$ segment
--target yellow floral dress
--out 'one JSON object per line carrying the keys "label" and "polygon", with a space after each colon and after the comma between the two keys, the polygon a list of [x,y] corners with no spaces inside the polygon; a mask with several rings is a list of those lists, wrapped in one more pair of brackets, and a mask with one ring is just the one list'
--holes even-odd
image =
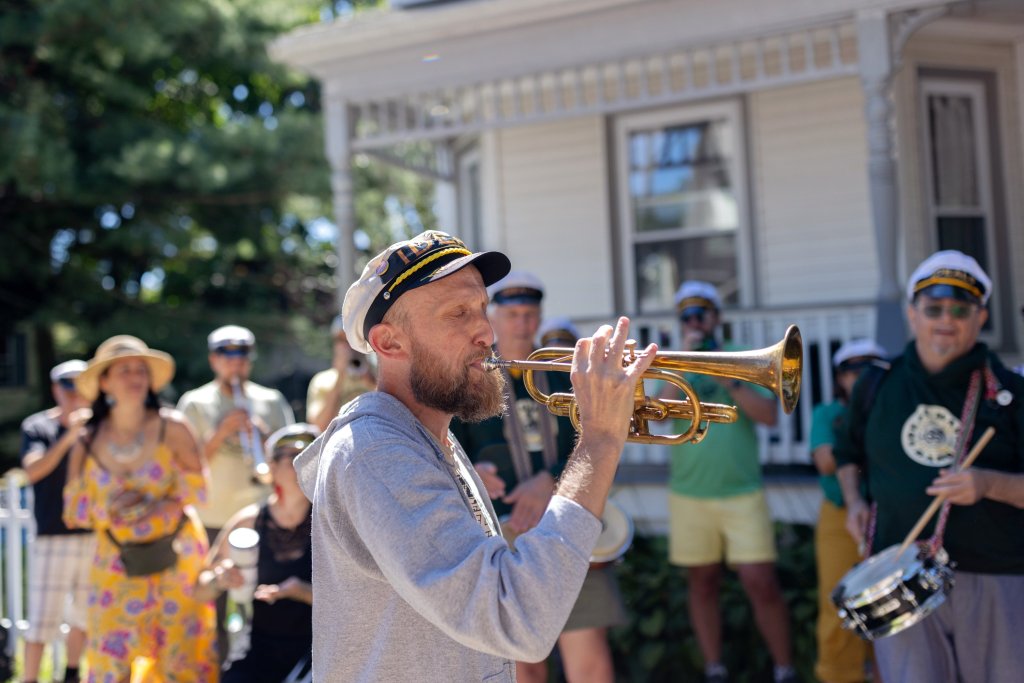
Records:
{"label": "yellow floral dress", "polygon": [[181,521],[177,515],[150,515],[130,525],[110,519],[109,500],[127,489],[156,499],[173,498],[187,506],[201,503],[206,493],[202,474],[182,471],[169,448],[163,443],[162,435],[152,457],[127,476],[112,474],[90,456],[86,456],[81,477],[65,486],[64,520],[69,526],[90,527],[97,531],[97,548],[91,569],[87,624],[89,683],[117,683],[128,679],[135,657],[151,658],[153,665],[148,681],[161,680],[174,683],[215,682],[218,677],[214,604],[194,599],[193,594],[208,546],[205,530],[191,513],[176,537],[177,562],[172,568],[147,576],[127,577],[118,550],[107,534],[108,529],[119,543],[151,541],[174,532]]}

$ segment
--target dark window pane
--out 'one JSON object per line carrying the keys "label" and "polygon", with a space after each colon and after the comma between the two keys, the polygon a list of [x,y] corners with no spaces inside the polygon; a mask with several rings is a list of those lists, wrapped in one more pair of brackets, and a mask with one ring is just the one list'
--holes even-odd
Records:
{"label": "dark window pane", "polygon": [[983,268],[988,271],[984,218],[979,216],[940,216],[937,221],[939,244],[940,249],[955,249],[974,257]]}
{"label": "dark window pane", "polygon": [[940,95],[930,95],[928,99],[929,130],[932,155],[933,188],[935,205],[942,207],[976,207],[980,205],[975,136],[975,123],[973,119],[972,99],[968,96]]}
{"label": "dark window pane", "polygon": [[653,244],[638,244],[635,248],[638,307],[639,313],[659,313],[672,309],[675,290],[683,280],[692,279],[705,280],[717,286],[724,305],[738,304],[738,287],[736,267],[735,238],[731,235],[710,237],[669,241]]}

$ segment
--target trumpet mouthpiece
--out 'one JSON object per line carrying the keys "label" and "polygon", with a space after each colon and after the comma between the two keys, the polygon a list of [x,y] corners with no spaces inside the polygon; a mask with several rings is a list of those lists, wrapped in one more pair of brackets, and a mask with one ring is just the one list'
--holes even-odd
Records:
{"label": "trumpet mouthpiece", "polygon": [[501,359],[495,356],[484,358],[481,362],[481,367],[487,371],[494,371],[510,365],[509,361]]}

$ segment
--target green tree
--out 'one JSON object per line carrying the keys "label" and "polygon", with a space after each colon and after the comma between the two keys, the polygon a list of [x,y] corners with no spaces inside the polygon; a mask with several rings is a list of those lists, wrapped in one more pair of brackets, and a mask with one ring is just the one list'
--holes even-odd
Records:
{"label": "green tree", "polygon": [[[0,0],[0,224],[5,239],[0,254],[0,335],[17,322],[32,324],[41,373],[62,355],[89,353],[99,341],[114,333],[133,333],[179,359],[178,385],[186,388],[206,379],[205,334],[230,320],[250,325],[264,344],[305,344],[326,355],[328,345],[322,328],[336,312],[335,235],[330,220],[329,173],[322,153],[323,129],[317,83],[268,59],[266,43],[290,28],[378,4],[374,1],[325,3],[312,0]],[[357,224],[367,250],[391,239],[396,204],[426,215],[429,209],[430,184],[374,163],[359,163],[356,168]]]}

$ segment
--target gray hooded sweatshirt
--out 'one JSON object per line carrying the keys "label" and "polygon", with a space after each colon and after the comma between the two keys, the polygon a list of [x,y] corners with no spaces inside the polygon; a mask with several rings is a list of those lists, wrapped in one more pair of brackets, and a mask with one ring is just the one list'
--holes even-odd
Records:
{"label": "gray hooded sweatshirt", "polygon": [[[399,400],[383,392],[368,392],[348,404],[325,432],[294,461],[300,485],[313,504],[313,672],[316,683],[359,681],[514,681],[514,660],[539,661],[549,655],[579,593],[602,525],[595,516],[571,500],[555,495],[538,526],[517,538],[515,553],[500,535],[489,536],[474,514],[441,445]],[[463,452],[455,447],[455,465],[477,494],[486,491]],[[493,508],[483,495],[485,525],[495,527]]]}

